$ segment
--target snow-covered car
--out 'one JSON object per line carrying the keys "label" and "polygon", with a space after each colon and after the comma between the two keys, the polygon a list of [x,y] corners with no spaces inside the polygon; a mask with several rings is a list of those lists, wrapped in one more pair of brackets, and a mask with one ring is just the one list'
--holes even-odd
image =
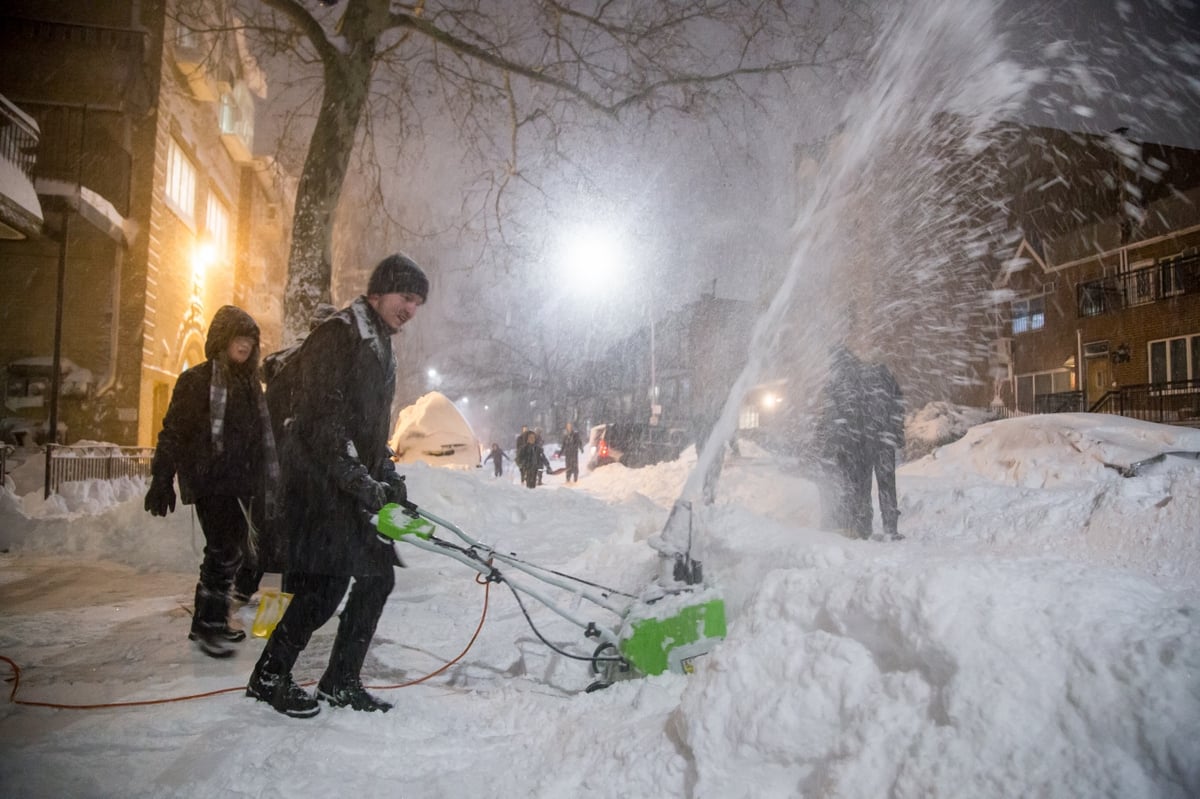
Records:
{"label": "snow-covered car", "polygon": [[602,423],[590,428],[589,435],[587,468],[591,470],[618,461],[631,469],[676,459],[690,441],[685,430],[635,422]]}

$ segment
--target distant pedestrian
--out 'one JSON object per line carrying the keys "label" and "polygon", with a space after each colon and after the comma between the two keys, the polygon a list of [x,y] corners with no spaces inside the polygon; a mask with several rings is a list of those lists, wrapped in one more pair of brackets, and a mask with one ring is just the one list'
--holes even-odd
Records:
{"label": "distant pedestrian", "polygon": [[561,444],[561,451],[565,460],[565,483],[577,482],[579,475],[579,455],[584,449],[580,434],[574,428],[572,422],[567,422]]}
{"label": "distant pedestrian", "polygon": [[523,440],[517,452],[516,461],[521,473],[523,483],[529,488],[535,488],[538,483],[539,466],[545,459],[544,451],[538,446],[536,432],[526,430]]}
{"label": "distant pedestrian", "polygon": [[[898,532],[899,514],[895,474],[897,451],[904,447],[904,410],[902,393],[892,372],[883,364],[864,364],[862,378],[864,397],[864,443],[867,461],[874,473],[883,532],[890,541],[903,538]],[[868,476],[868,497],[865,507],[866,518],[858,521],[856,528],[870,536],[873,515],[869,498],[869,480]],[[860,514],[864,507],[860,504]]]}
{"label": "distant pedestrian", "polygon": [[543,484],[543,476],[551,470],[551,465],[545,454],[545,445],[542,431],[540,427],[534,429],[536,440],[537,451],[536,482],[539,486]]}
{"label": "distant pedestrian", "polygon": [[863,506],[869,522],[871,466],[865,443],[863,363],[843,345],[831,351],[828,377],[822,392],[820,418],[815,435],[815,449],[823,467],[823,478],[821,486],[822,523],[824,527],[838,530],[864,538],[869,537],[871,530],[862,531]]}
{"label": "distant pedestrian", "polygon": [[516,436],[514,447],[514,455],[520,474],[521,482],[526,483],[526,478],[525,467],[520,456],[522,448],[525,444],[526,436],[529,431],[528,427],[523,425],[520,432]]}
{"label": "distant pedestrian", "polygon": [[509,458],[505,452],[499,447],[498,443],[493,443],[488,455],[484,457],[483,464],[490,460],[493,462],[494,470],[494,476],[498,478],[502,476],[503,472],[502,461]]}
{"label": "distant pedestrian", "polygon": [[164,516],[175,509],[174,478],[178,475],[181,500],[193,505],[206,541],[195,595],[193,616],[189,637],[204,654],[220,659],[234,654],[233,644],[245,639],[245,631],[229,627],[230,588],[248,544],[248,515],[254,496],[275,490],[278,466],[266,402],[256,375],[259,350],[259,328],[251,316],[239,308],[226,304],[214,314],[205,342],[205,361],[183,372],[177,381],[160,431],[152,465],[152,480],[145,499],[145,509],[155,516]]}

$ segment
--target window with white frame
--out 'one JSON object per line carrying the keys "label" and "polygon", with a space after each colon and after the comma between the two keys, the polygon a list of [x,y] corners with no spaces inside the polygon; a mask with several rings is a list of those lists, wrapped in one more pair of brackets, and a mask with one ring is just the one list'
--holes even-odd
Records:
{"label": "window with white frame", "polygon": [[207,199],[205,222],[205,233],[213,245],[218,258],[222,260],[227,260],[232,250],[230,226],[230,214],[228,208],[217,196],[215,192],[210,191]]}
{"label": "window with white frame", "polygon": [[176,140],[170,139],[167,156],[166,195],[175,210],[190,223],[195,219],[196,169]]}
{"label": "window with white frame", "polygon": [[1200,333],[1149,342],[1149,379],[1152,384],[1175,382],[1200,379]]}
{"label": "window with white frame", "polygon": [[1014,335],[1044,328],[1045,322],[1045,296],[1038,296],[1031,298],[1014,301],[1011,306],[1012,322],[1012,331]]}
{"label": "window with white frame", "polygon": [[1016,404],[1019,411],[1030,413],[1034,412],[1037,396],[1067,392],[1074,390],[1074,373],[1070,370],[1058,370],[1025,374],[1016,376]]}

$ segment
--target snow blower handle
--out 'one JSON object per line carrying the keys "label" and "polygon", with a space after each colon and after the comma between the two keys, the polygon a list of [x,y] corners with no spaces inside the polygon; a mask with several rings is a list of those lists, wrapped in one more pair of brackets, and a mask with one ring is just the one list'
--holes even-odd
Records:
{"label": "snow blower handle", "polygon": [[379,512],[372,520],[379,538],[387,543],[398,541],[408,534],[429,541],[435,530],[434,524],[418,515],[416,505],[407,501],[400,503],[390,503],[381,508]]}

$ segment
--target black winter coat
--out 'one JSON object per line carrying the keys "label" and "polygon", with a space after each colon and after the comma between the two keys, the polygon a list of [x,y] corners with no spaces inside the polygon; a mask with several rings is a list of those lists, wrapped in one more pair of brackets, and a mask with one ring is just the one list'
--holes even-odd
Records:
{"label": "black winter coat", "polygon": [[822,411],[814,442],[821,458],[827,463],[841,465],[865,463],[867,458],[865,434],[865,400],[863,382],[864,364],[843,347],[833,353],[830,365],[830,373],[822,394]]}
{"label": "black winter coat", "polygon": [[583,450],[582,440],[579,432],[574,430],[565,434],[561,443],[561,451],[568,466],[577,465],[579,455]]}
{"label": "black winter coat", "polygon": [[[257,343],[249,359],[243,364],[229,364],[224,353],[234,338],[242,334],[258,340],[258,327],[249,315],[234,306],[223,306],[214,316],[206,339],[205,354],[208,360],[183,372],[177,380],[158,440],[152,464],[152,473],[156,479],[169,481],[178,473],[181,502],[191,504],[198,498],[213,496],[235,496],[247,501],[261,492],[263,472],[263,447],[262,424],[258,401],[260,386],[255,375],[258,357]],[[226,368],[226,402],[222,436],[222,451],[218,453],[214,444],[210,397],[214,368]]]}
{"label": "black winter coat", "polygon": [[901,389],[891,371],[884,364],[866,364],[863,369],[864,413],[865,430],[868,444],[873,447],[903,448],[905,442],[904,427],[904,409]]}
{"label": "black winter coat", "polygon": [[369,515],[351,492],[354,480],[366,474],[379,481],[396,472],[387,446],[390,408],[395,391],[395,371],[390,334],[363,296],[313,331],[287,365],[298,385],[292,404],[292,420],[285,432],[281,455],[284,484],[284,514],[288,547],[288,571],[337,576],[380,575],[391,569],[396,560],[391,545],[381,542],[369,522]]}

